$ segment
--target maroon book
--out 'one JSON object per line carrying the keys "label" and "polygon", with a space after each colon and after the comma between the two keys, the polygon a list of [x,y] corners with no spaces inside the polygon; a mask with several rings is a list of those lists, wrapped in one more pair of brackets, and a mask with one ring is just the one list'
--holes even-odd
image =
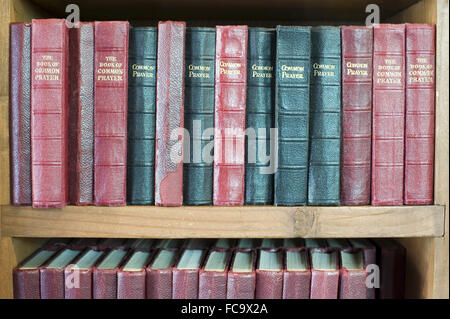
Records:
{"label": "maroon book", "polygon": [[186,27],[184,22],[175,22],[169,21],[158,23],[157,73],[156,114],[155,172],[155,206],[181,206],[183,202],[183,144],[184,110],[184,66]]}
{"label": "maroon book", "polygon": [[173,275],[172,298],[175,299],[198,299],[199,295],[199,274],[204,262],[206,255],[206,251],[199,249],[184,249],[182,252],[178,261],[173,269]]}
{"label": "maroon book", "polygon": [[155,255],[155,257],[146,269],[146,289],[147,293],[146,295],[147,299],[172,299],[173,273],[173,269],[178,261],[179,257],[179,249],[160,249]]}
{"label": "maroon book", "polygon": [[127,133],[128,54],[129,23],[121,21],[109,21],[107,22],[95,22],[95,77],[94,81],[95,85],[94,140],[94,204],[104,206],[126,206]]}
{"label": "maroon book", "polygon": [[247,26],[216,26],[216,64],[215,87],[215,120],[213,201],[216,206],[230,206],[243,205],[244,201],[245,187],[244,177],[245,173],[245,137],[246,109],[247,33]]}
{"label": "maroon book", "polygon": [[151,260],[153,255],[151,250],[137,250],[132,253],[129,256],[117,273],[117,299],[146,299],[146,269]]}
{"label": "maroon book", "polygon": [[226,299],[227,295],[227,278],[229,266],[232,255],[231,250],[224,248],[220,248],[217,250],[210,250],[205,260],[204,265],[200,271],[199,276],[199,299]]}
{"label": "maroon book", "polygon": [[366,263],[364,259],[364,254],[362,249],[354,248],[347,248],[340,251],[341,265],[339,283],[339,299],[366,299],[367,297],[366,279],[367,275],[366,268]]}
{"label": "maroon book", "polygon": [[341,205],[366,205],[370,203],[371,159],[371,144],[372,130],[371,126],[372,108],[372,69],[373,31],[372,27],[356,26],[341,26],[342,42],[342,131],[341,174]]}
{"label": "maroon book", "polygon": [[236,249],[231,261],[230,269],[228,273],[227,288],[227,299],[255,299],[256,279],[256,254],[254,250],[244,249]]}
{"label": "maroon book", "polygon": [[331,248],[314,248],[310,250],[311,258],[311,290],[310,299],[337,299],[338,295],[339,277],[339,267],[340,269],[338,250]]}
{"label": "maroon book", "polygon": [[255,299],[281,299],[283,294],[283,254],[281,250],[273,249],[263,249],[258,251],[258,265],[256,269],[256,278]]}
{"label": "maroon book", "polygon": [[[357,248],[362,250],[364,257],[364,262],[366,269],[370,265],[370,271],[366,274],[370,275],[374,274],[372,266],[377,265],[376,246],[368,239],[361,239],[355,238],[353,239],[349,239],[350,244],[353,248]],[[376,299],[376,288],[371,288],[367,287],[366,292],[366,299]]]}
{"label": "maroon book", "polygon": [[77,27],[70,29],[69,34],[69,115],[69,159],[69,203],[76,205],[91,205],[93,200],[94,158],[94,23],[79,23]]}
{"label": "maroon book", "polygon": [[372,205],[402,205],[404,189],[404,157],[405,113],[405,25],[380,24],[374,26],[373,77],[373,128],[372,151],[372,190],[371,201]]}
{"label": "maroon book", "polygon": [[32,207],[65,207],[68,200],[68,122],[67,114],[68,106],[68,30],[65,19],[55,19],[37,20],[32,20],[31,55],[31,161],[32,183]]}
{"label": "maroon book", "polygon": [[410,205],[433,204],[434,148],[435,97],[435,25],[421,24],[406,24],[406,118],[405,153],[405,204]]}
{"label": "maroon book", "polygon": [[305,247],[300,247],[296,248],[285,248],[283,285],[283,299],[310,299],[311,272],[310,259],[308,249]]}
{"label": "maroon book", "polygon": [[93,289],[93,299],[117,299],[117,274],[120,268],[123,264],[127,258],[128,254],[127,250],[117,249],[110,251],[104,255],[99,261],[98,265],[94,266],[92,271]]}
{"label": "maroon book", "polygon": [[28,23],[10,23],[10,30],[9,73],[9,125],[10,147],[10,200],[12,205],[31,205],[32,201],[31,194],[31,133],[30,129],[31,105],[31,92],[30,88],[31,82],[31,25]]}

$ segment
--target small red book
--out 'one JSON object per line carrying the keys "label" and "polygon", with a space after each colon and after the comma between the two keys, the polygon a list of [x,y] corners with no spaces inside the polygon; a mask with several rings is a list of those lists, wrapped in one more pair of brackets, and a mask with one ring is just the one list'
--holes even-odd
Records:
{"label": "small red book", "polygon": [[228,273],[227,288],[227,299],[255,299],[256,279],[256,254],[254,250],[244,249],[236,249],[231,261],[230,268]]}
{"label": "small red book", "polygon": [[146,292],[147,290],[146,299],[172,299],[173,275],[173,269],[178,261],[179,257],[179,250],[176,248],[163,248],[156,253],[153,260],[146,269]]}
{"label": "small red book", "polygon": [[186,27],[184,22],[159,22],[158,29],[156,108],[155,174],[155,206],[181,206],[183,202],[183,141],[184,115],[184,75]]}
{"label": "small red book", "polygon": [[216,26],[216,64],[215,87],[215,120],[213,201],[215,206],[232,206],[243,205],[245,190],[245,132],[246,114],[247,48],[247,26]]}
{"label": "small red book", "polygon": [[403,205],[404,185],[404,146],[405,124],[405,25],[380,24],[373,27],[374,34],[373,69],[373,110],[372,167],[372,186],[371,201],[372,205]]}
{"label": "small red book", "polygon": [[132,253],[117,273],[117,299],[146,299],[146,268],[152,257],[152,250],[140,250]]}
{"label": "small red book", "polygon": [[210,250],[205,260],[204,265],[200,271],[199,276],[199,299],[226,299],[227,295],[227,278],[229,266],[232,255],[232,251],[221,247],[219,250]]}
{"label": "small red book", "polygon": [[283,299],[309,299],[310,297],[311,273],[310,262],[308,250],[306,247],[286,247],[284,251],[284,265],[283,288]]}
{"label": "small red book", "polygon": [[367,299],[366,276],[367,278],[366,263],[364,259],[364,255],[362,249],[349,248],[339,251],[341,263],[340,275],[339,290],[339,299]]}
{"label": "small red book", "polygon": [[117,274],[119,270],[119,267],[121,267],[127,258],[128,254],[127,250],[119,249],[115,249],[104,254],[98,264],[94,267],[92,271],[93,291],[93,299],[117,299]]}
{"label": "small red book", "polygon": [[339,256],[337,250],[332,248],[314,248],[310,250],[311,260],[311,290],[310,299],[338,299],[339,274],[340,269],[339,260]]}
{"label": "small red book", "polygon": [[121,21],[109,21],[107,22],[95,22],[95,63],[94,67],[95,77],[94,99],[95,103],[94,120],[94,204],[101,206],[126,206],[127,133],[127,103],[128,81],[128,53],[129,23]]}
{"label": "small red book", "polygon": [[198,299],[199,295],[199,272],[203,265],[206,254],[206,250],[196,249],[186,249],[182,251],[180,258],[173,269],[173,275],[172,298],[175,299]]}
{"label": "small red book", "polygon": [[255,299],[281,299],[283,294],[283,254],[281,250],[271,249],[262,249],[258,251],[258,262],[256,270],[256,280]]}
{"label": "small red book", "polygon": [[405,205],[424,205],[433,203],[434,146],[435,100],[435,25],[421,24],[406,24],[406,120],[405,153]]}
{"label": "small red book", "polygon": [[39,20],[33,19],[32,24],[31,49],[31,161],[32,183],[32,207],[65,207],[68,200],[68,96],[68,30],[65,19],[49,19]]}

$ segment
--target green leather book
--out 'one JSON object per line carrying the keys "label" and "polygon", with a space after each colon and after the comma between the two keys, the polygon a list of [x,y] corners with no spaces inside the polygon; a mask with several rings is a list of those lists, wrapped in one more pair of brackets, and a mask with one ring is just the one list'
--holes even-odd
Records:
{"label": "green leather book", "polygon": [[[213,185],[213,151],[204,154],[203,150],[208,149],[208,145],[212,145],[214,137],[212,129],[209,136],[205,135],[205,129],[214,128],[214,109],[215,53],[215,28],[193,27],[186,30],[185,72],[185,88],[184,121],[186,130],[189,131],[189,140],[186,136],[184,140],[189,142],[190,150],[185,147],[185,158],[190,160],[184,163],[183,190],[184,205],[212,205]],[[211,156],[210,161],[204,156]]]}
{"label": "green leather book", "polygon": [[305,205],[307,200],[308,154],[309,122],[310,65],[311,37],[311,27],[277,26],[276,82],[275,109],[275,124],[278,129],[278,168],[275,174],[274,191],[274,205]]}
{"label": "green leather book", "polygon": [[[273,175],[269,170],[269,165],[274,160],[267,161],[269,155],[276,155],[270,153],[270,130],[273,126],[275,69],[276,39],[275,29],[263,28],[248,28],[248,37],[247,92],[246,129],[253,128],[256,138],[247,136],[246,151],[245,184],[245,204],[250,205],[271,205],[273,202]],[[261,146],[265,148],[264,158],[258,154],[264,150]]]}
{"label": "green leather book", "polygon": [[341,44],[340,27],[321,26],[311,28],[311,77],[310,100],[310,142],[308,188],[308,205],[338,205],[340,201],[340,151],[341,129]]}
{"label": "green leather book", "polygon": [[130,29],[129,42],[129,65],[128,96],[127,163],[127,200],[129,204],[144,205],[154,204],[154,160],[155,138],[155,110],[156,100],[155,96],[156,80],[156,62],[157,30],[153,27],[135,27]]}

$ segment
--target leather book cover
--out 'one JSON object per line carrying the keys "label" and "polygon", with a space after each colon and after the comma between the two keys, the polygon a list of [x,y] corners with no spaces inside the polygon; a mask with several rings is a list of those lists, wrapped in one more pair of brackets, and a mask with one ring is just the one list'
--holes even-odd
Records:
{"label": "leather book cover", "polygon": [[31,82],[31,25],[28,23],[10,23],[9,73],[9,125],[10,147],[10,200],[12,205],[31,205],[32,201],[31,194],[31,133],[30,129],[31,113],[31,92],[30,88]]}
{"label": "leather book cover", "polygon": [[[258,253],[258,265],[255,272],[256,274],[255,299],[282,299],[283,293],[283,270],[284,266],[283,251],[278,249],[264,249],[263,251],[259,250]],[[262,253],[272,254],[276,254],[276,257],[279,261],[280,266],[280,270],[269,270],[261,269],[261,255]]]}
{"label": "leather book cover", "polygon": [[275,75],[276,41],[276,34],[275,29],[265,28],[254,28],[252,27],[248,29],[248,51],[247,76],[246,129],[250,128],[254,129],[255,136],[247,136],[246,150],[245,183],[245,205],[273,205],[273,188],[274,172],[270,170],[270,166],[273,162],[276,154],[271,153],[270,129],[274,127],[274,107],[275,97],[274,93]]}
{"label": "leather book cover", "polygon": [[371,123],[372,113],[372,64],[373,42],[373,28],[362,26],[341,26],[342,54],[342,125],[341,158],[341,205],[368,205],[370,201],[372,127]]}
{"label": "leather book cover", "polygon": [[40,290],[40,269],[50,260],[54,257],[58,250],[44,248],[40,248],[28,257],[13,269],[13,293],[14,299],[41,299]]}
{"label": "leather book cover", "polygon": [[134,205],[150,205],[154,203],[154,166],[156,106],[156,61],[157,39],[157,29],[154,27],[131,27],[129,35],[128,105],[127,166],[127,203]]}
{"label": "leather book cover", "polygon": [[406,24],[406,96],[405,163],[405,180],[404,201],[405,205],[427,205],[433,203],[434,168],[435,100],[435,52],[436,34],[435,25],[421,24]]}
{"label": "leather book cover", "polygon": [[244,204],[245,188],[245,134],[246,94],[247,70],[247,26],[216,26],[216,37],[215,114],[214,159],[214,172],[213,201],[215,206],[238,206]]}
{"label": "leather book cover", "polygon": [[308,185],[308,205],[340,205],[340,172],[341,128],[341,36],[340,27],[328,26],[319,26],[311,28],[311,76],[310,99],[310,139]]}
{"label": "leather book cover", "polygon": [[39,208],[52,207],[60,208],[66,206],[68,199],[68,86],[68,30],[65,19],[33,19],[32,23],[31,48],[31,162],[32,184],[32,205]]}
{"label": "leather book cover", "polygon": [[[350,247],[344,249],[340,252],[341,256],[341,264],[339,282],[339,299],[367,299],[367,293],[366,280],[367,274],[366,267],[367,263],[364,259],[364,254],[362,249]],[[359,255],[362,261],[360,269],[351,269],[346,267],[344,261],[343,254]]]}
{"label": "leather book cover", "polygon": [[[236,249],[233,254],[228,273],[227,284],[227,299],[255,299],[256,281],[256,254],[255,250],[249,249]],[[253,262],[252,269],[250,272],[245,272],[235,271],[233,268],[234,261],[238,252],[242,252],[250,255]]]}
{"label": "leather book cover", "polygon": [[94,204],[98,206],[126,206],[127,127],[128,60],[129,23],[125,21],[108,21],[106,22],[95,22],[95,81],[94,148]]}
{"label": "leather book cover", "polygon": [[[376,247],[370,240],[366,239],[350,238],[352,239],[348,239],[352,247],[355,248],[361,249],[363,253],[365,266],[366,268],[370,265],[377,265],[377,252]],[[366,299],[376,299],[376,288],[366,288]],[[370,272],[368,275],[372,273]]]}
{"label": "leather book cover", "polygon": [[[178,249],[172,249],[160,249],[155,255],[153,260],[146,269],[146,281],[147,299],[172,299],[173,279],[173,269],[179,260],[180,254]],[[153,268],[153,262],[159,254],[164,251],[169,251],[174,253],[175,257],[173,261],[169,266],[161,268],[162,267],[157,267]]]}
{"label": "leather book cover", "polygon": [[308,175],[308,145],[309,141],[310,77],[311,37],[311,27],[277,26],[277,48],[275,100],[275,126],[278,130],[278,142],[277,169],[274,179],[274,205],[306,205],[307,201]]}
{"label": "leather book cover", "polygon": [[[93,267],[92,271],[93,299],[117,299],[117,274],[120,268],[127,259],[129,255],[127,250],[118,249],[116,250],[112,250],[103,255],[103,256],[97,265]],[[120,260],[114,264],[110,262],[114,257],[116,254]]]}
{"label": "leather book cover", "polygon": [[69,34],[69,114],[68,112],[69,126],[69,203],[76,205],[91,205],[93,201],[94,171],[94,23],[78,23],[78,26],[70,29]]}
{"label": "leather book cover", "polygon": [[[191,27],[186,29],[185,82],[185,107],[184,111],[185,127],[189,134],[189,138],[185,136],[189,148],[185,153],[185,157],[190,160],[184,162],[183,191],[183,200],[185,205],[213,205],[213,159],[212,148],[214,144],[214,112],[215,68],[215,28]],[[203,150],[210,150],[204,154]]]}
{"label": "leather book cover", "polygon": [[[213,249],[209,251],[204,264],[199,273],[199,299],[227,299],[227,280],[229,267],[232,254],[231,250],[227,249],[220,249],[216,250]],[[227,254],[225,258],[225,267],[223,271],[213,270],[208,270],[206,267],[209,256],[215,252]]]}
{"label": "leather book cover", "polygon": [[[310,299],[337,299],[338,297],[339,275],[340,269],[338,252],[334,249],[330,248],[310,248],[311,260],[311,290]],[[330,255],[334,254],[336,259],[335,268],[326,270],[324,269],[318,269],[317,265],[315,265],[313,257],[313,253],[328,254]]]}
{"label": "leather book cover", "polygon": [[184,109],[184,74],[186,30],[185,22],[165,21],[167,22],[159,22],[158,28],[157,64],[156,119],[155,171],[155,206],[181,206],[183,202],[183,171]]}
{"label": "leather book cover", "polygon": [[202,249],[203,254],[200,260],[199,267],[197,268],[180,268],[180,262],[182,259],[183,252],[184,253],[190,249],[185,249],[187,250],[182,251],[179,259],[172,271],[172,299],[199,299],[199,276],[200,270],[203,266],[207,251]]}
{"label": "leather book cover", "polygon": [[[290,248],[284,247],[284,263],[283,286],[283,292],[282,299],[310,299],[311,275],[311,269],[309,253],[308,248],[304,247],[300,247]],[[305,269],[299,270],[301,269],[289,270],[288,267],[287,261],[289,252],[304,254],[306,261],[306,265]]]}
{"label": "leather book cover", "polygon": [[373,127],[372,150],[372,182],[371,201],[372,205],[403,205],[404,190],[404,146],[405,124],[405,25],[381,24],[374,26],[373,77],[373,114],[372,123]]}
{"label": "leather book cover", "polygon": [[[146,299],[146,269],[152,258],[152,250],[137,250],[130,254],[128,258],[119,269],[117,272],[117,299]],[[134,259],[145,259],[141,268],[139,264],[139,266],[135,268],[131,265],[128,268],[128,263]]]}

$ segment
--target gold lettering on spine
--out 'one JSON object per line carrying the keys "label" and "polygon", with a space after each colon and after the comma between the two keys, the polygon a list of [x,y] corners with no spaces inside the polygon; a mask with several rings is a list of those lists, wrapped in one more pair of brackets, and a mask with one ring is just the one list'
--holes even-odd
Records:
{"label": "gold lettering on spine", "polygon": [[350,61],[346,63],[346,75],[353,76],[367,76],[369,75],[368,70],[368,64],[366,63],[355,63]]}
{"label": "gold lettering on spine", "polygon": [[133,64],[131,68],[132,68],[132,77],[136,77],[139,78],[143,77],[148,78],[154,78],[154,76],[155,66],[151,65],[143,65]]}
{"label": "gold lettering on spine", "polygon": [[211,69],[210,66],[197,65],[189,64],[188,67],[188,76],[191,78],[210,78],[210,73],[209,73]]}
{"label": "gold lettering on spine", "polygon": [[281,68],[281,74],[282,78],[297,79],[303,79],[304,77],[304,66],[294,66],[282,65]]}
{"label": "gold lettering on spine", "polygon": [[60,77],[60,63],[53,60],[53,56],[49,55],[42,55],[42,61],[36,61],[36,67],[34,70],[35,74],[34,79],[40,81],[59,81]]}
{"label": "gold lettering on spine", "polygon": [[251,68],[252,70],[252,77],[255,78],[272,78],[273,76],[273,67],[271,66],[261,66],[254,64],[253,64]]}
{"label": "gold lettering on spine", "polygon": [[402,73],[402,69],[401,65],[398,65],[396,60],[394,59],[386,59],[384,60],[385,64],[383,65],[379,65],[378,64],[376,73],[377,75],[377,83],[380,84],[401,84]]}
{"label": "gold lettering on spine", "polygon": [[408,82],[411,83],[432,83],[433,81],[434,74],[433,65],[429,63],[427,58],[416,58],[416,62],[419,64],[410,64],[409,66],[408,77]]}
{"label": "gold lettering on spine", "polygon": [[99,62],[99,65],[97,71],[97,80],[100,81],[123,81],[123,63],[119,62],[117,62],[117,58],[114,56],[106,56],[104,62]]}
{"label": "gold lettering on spine", "polygon": [[220,61],[219,66],[220,67],[219,70],[220,74],[233,75],[240,75],[241,73],[241,69],[240,71],[241,65],[241,63],[237,62],[228,62]]}

